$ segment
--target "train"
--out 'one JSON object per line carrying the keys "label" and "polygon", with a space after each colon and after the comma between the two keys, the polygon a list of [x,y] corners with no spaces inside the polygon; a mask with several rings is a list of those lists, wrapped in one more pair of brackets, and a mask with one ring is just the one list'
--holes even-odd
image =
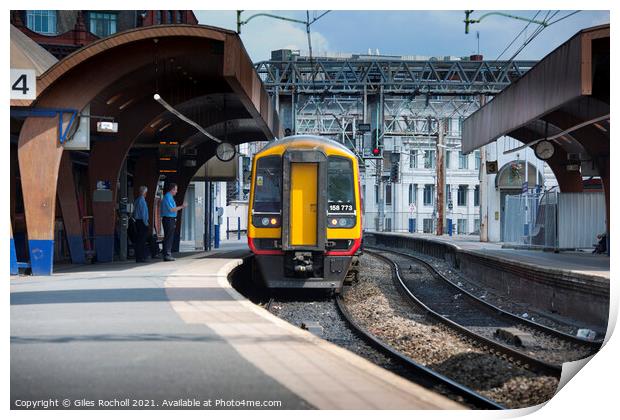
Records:
{"label": "train", "polygon": [[295,135],[272,141],[254,156],[251,175],[251,185],[248,209],[248,245],[254,255],[255,266],[267,288],[301,288],[330,289],[338,293],[345,284],[355,281],[362,247],[362,202],[358,159],[347,147],[330,139],[307,135]]}

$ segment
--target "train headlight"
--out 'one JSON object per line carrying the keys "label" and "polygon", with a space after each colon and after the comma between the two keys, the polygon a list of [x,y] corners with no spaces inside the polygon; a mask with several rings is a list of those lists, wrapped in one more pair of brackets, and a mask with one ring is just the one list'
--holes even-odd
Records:
{"label": "train headlight", "polygon": [[252,223],[254,227],[261,228],[276,228],[280,227],[281,223],[281,216],[277,214],[261,214],[252,216]]}
{"label": "train headlight", "polygon": [[328,223],[330,228],[351,228],[355,226],[356,221],[355,217],[348,217],[344,216],[346,217],[330,217]]}

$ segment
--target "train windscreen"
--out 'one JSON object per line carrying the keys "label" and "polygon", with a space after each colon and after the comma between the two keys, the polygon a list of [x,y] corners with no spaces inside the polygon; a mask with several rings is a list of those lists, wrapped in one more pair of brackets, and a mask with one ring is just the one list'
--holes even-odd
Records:
{"label": "train windscreen", "polygon": [[353,212],[355,209],[354,184],[354,178],[351,160],[345,158],[332,156],[328,160],[328,212],[341,213]]}
{"label": "train windscreen", "polygon": [[279,213],[281,209],[282,185],[282,161],[280,156],[267,156],[257,160],[256,177],[254,187],[254,197],[253,208],[255,212],[260,212]]}

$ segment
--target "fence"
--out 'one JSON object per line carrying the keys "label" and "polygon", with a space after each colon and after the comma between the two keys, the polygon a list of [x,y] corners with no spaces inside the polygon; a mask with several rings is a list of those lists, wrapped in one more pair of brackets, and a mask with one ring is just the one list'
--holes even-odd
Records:
{"label": "fence", "polygon": [[577,193],[560,193],[554,192],[534,193],[505,196],[505,204],[504,217],[502,221],[504,232],[504,243],[525,246],[557,249],[578,248],[592,248],[597,234],[605,232],[605,201],[604,194],[599,192]]}
{"label": "fence", "polygon": [[523,245],[534,247],[557,248],[557,207],[558,193],[553,191],[541,193],[530,193],[518,195],[506,195],[505,200],[504,218],[502,221],[504,233],[503,241],[508,244]]}
{"label": "fence", "polygon": [[[436,233],[437,221],[437,215],[433,212],[423,211],[413,212],[409,211],[405,212],[395,212],[387,210],[382,215],[378,212],[363,212],[363,227],[365,231],[372,232],[403,232]],[[466,212],[460,213],[456,213],[448,212],[445,219],[444,226],[444,234],[479,234],[479,216],[477,212],[470,214]]]}

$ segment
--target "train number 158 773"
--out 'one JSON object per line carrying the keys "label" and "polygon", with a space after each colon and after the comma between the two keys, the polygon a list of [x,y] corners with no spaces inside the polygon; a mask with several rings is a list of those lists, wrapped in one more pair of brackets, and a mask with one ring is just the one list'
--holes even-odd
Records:
{"label": "train number 158 773", "polygon": [[329,212],[343,213],[348,212],[353,212],[354,208],[352,204],[348,203],[330,203],[328,207],[329,207]]}

